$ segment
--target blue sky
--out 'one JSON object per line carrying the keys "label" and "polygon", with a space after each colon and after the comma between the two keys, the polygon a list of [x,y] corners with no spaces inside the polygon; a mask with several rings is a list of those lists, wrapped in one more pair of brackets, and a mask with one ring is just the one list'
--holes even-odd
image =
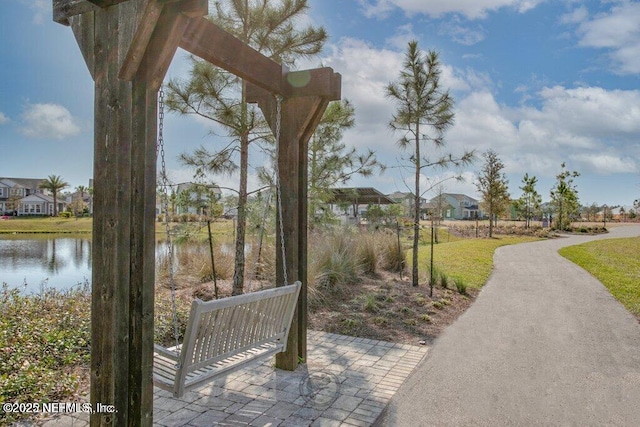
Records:
{"label": "blue sky", "polygon": [[[407,191],[411,173],[395,167],[404,155],[394,143],[398,138],[387,127],[395,106],[384,95],[384,86],[397,78],[408,40],[416,39],[423,50],[438,50],[443,67],[442,82],[455,98],[455,124],[446,134],[447,152],[494,149],[504,162],[512,197],[519,197],[523,174],[538,176],[538,190],[546,200],[563,160],[569,169],[582,173],[576,182],[582,204],[631,204],[640,194],[640,1],[512,0],[309,0],[310,12],[301,24],[323,25],[331,37],[321,57],[298,64],[298,69],[327,65],[343,75],[343,95],[356,107],[356,127],[346,133],[344,142],[361,150],[371,147],[389,168],[383,175],[350,181],[349,186],[373,186],[384,192]],[[37,177],[59,174],[73,187],[87,185],[93,169],[93,85],[71,30],[51,21],[51,0],[0,0],[0,153],[0,176]],[[192,174],[177,162],[178,154],[204,144],[214,149],[222,137],[212,135],[210,123],[193,118],[168,115],[166,126],[168,164],[174,181],[187,181]],[[477,195],[473,181],[482,164],[481,160],[461,171],[427,171],[425,181],[442,179],[461,172],[466,182],[446,181],[445,191]],[[189,69],[185,54],[179,51],[170,70],[170,77],[185,77]],[[219,177],[220,185],[235,186],[236,177]],[[260,166],[260,156],[254,156],[254,166]]]}

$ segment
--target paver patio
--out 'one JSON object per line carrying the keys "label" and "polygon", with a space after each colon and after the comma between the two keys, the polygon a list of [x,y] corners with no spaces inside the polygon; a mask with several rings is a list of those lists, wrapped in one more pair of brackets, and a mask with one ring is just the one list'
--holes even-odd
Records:
{"label": "paver patio", "polygon": [[[188,393],[181,399],[173,398],[171,393],[156,388],[154,402],[154,425],[163,427],[232,426],[244,425],[257,426],[367,426],[373,423],[401,385],[427,353],[427,347],[399,344],[314,331],[308,331],[308,363],[291,372],[273,369],[272,362],[262,363],[220,378]],[[88,414],[79,413],[50,419],[41,424],[46,427],[83,427],[88,425]]]}

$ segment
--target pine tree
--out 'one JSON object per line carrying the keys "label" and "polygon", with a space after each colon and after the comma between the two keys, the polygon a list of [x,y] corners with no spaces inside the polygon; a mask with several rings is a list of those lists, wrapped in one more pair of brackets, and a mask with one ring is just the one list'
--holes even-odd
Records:
{"label": "pine tree", "polygon": [[440,63],[436,51],[430,51],[425,54],[419,49],[417,41],[410,41],[398,81],[388,84],[385,95],[395,101],[397,108],[390,123],[391,130],[404,133],[398,143],[401,149],[413,148],[413,154],[408,159],[415,174],[415,187],[413,208],[414,226],[412,284],[418,287],[418,250],[420,223],[420,202],[422,194],[420,186],[420,179],[424,168],[437,166],[444,167],[469,163],[473,158],[473,152],[468,152],[456,159],[450,154],[434,159],[421,155],[421,143],[429,141],[436,147],[444,147],[444,133],[453,123],[454,117],[453,106],[454,102],[448,91],[440,88]]}
{"label": "pine tree", "polygon": [[[223,126],[228,132],[233,141],[217,151],[211,151],[202,146],[192,154],[183,154],[181,161],[196,168],[196,173],[201,176],[207,173],[231,173],[239,170],[238,211],[235,248],[235,264],[232,295],[243,294],[245,259],[246,210],[247,202],[247,184],[249,161],[249,146],[254,142],[272,139],[268,126],[257,109],[246,102],[246,84],[235,77],[202,61],[194,61],[190,82],[173,81],[169,85],[169,95],[167,103],[170,109],[185,114],[196,114],[210,119]],[[308,9],[307,0],[284,0],[280,1],[260,0],[227,0],[213,2],[215,11],[210,18],[216,24],[266,56],[284,64],[292,65],[297,58],[314,56],[320,52],[327,38],[326,31],[322,28],[307,27],[302,29],[296,28],[295,23]],[[239,155],[239,166],[236,160]]]}

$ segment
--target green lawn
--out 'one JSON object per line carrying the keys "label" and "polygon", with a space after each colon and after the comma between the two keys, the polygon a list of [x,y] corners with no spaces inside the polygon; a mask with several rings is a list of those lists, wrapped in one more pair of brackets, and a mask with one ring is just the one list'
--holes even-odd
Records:
{"label": "green lawn", "polygon": [[4,220],[0,220],[0,233],[90,233],[92,229],[92,218],[56,218],[50,217],[44,218],[10,217],[12,219]]}
{"label": "green lawn", "polygon": [[603,283],[615,298],[621,302],[626,308],[636,316],[640,316],[640,237],[634,238],[612,239],[591,242],[579,245],[564,248],[559,251],[561,255],[585,269]]}
{"label": "green lawn", "polygon": [[[49,217],[43,218],[11,217],[11,219],[5,220],[0,220],[0,234],[13,233],[92,233],[93,218],[53,218]],[[228,220],[213,221],[211,225],[213,235],[231,235],[233,232],[233,222]],[[187,223],[194,227],[199,227],[199,233],[206,237],[207,230],[206,223]],[[165,234],[165,228],[164,224],[160,222],[156,222],[156,233]],[[172,227],[181,225],[172,223]]]}
{"label": "green lawn", "polygon": [[[439,271],[446,273],[450,279],[463,281],[472,288],[481,288],[489,278],[493,267],[493,254],[498,247],[520,243],[538,241],[539,237],[499,236],[491,239],[467,239],[437,244],[434,248],[434,264]],[[421,245],[419,249],[419,265],[424,279],[428,274],[428,270],[430,259],[430,245]],[[410,252],[407,259],[411,260]]]}

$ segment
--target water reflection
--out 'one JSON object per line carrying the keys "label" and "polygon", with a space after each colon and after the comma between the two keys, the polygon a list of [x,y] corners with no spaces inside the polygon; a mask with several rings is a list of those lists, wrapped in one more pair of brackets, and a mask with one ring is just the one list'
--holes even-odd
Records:
{"label": "water reflection", "polygon": [[45,237],[36,237],[6,236],[0,237],[0,282],[5,282],[11,287],[21,287],[26,285],[26,292],[38,292],[43,284],[60,289],[66,289],[89,280],[91,276],[91,239],[87,237],[62,237],[49,235]]}
{"label": "water reflection", "polygon": [[[64,290],[80,284],[90,283],[91,279],[92,256],[91,239],[89,235],[46,235],[42,236],[26,235],[0,235],[0,284],[7,283],[10,288],[24,288],[27,293],[40,292],[43,286]],[[174,244],[174,265],[187,264],[191,258],[200,258],[209,262],[209,242],[192,243]],[[234,249],[233,243],[227,236],[214,241],[216,257],[233,257]],[[156,243],[156,263],[166,264],[167,242],[159,239]],[[244,248],[248,263],[252,263],[251,252],[252,244],[249,240]]]}

